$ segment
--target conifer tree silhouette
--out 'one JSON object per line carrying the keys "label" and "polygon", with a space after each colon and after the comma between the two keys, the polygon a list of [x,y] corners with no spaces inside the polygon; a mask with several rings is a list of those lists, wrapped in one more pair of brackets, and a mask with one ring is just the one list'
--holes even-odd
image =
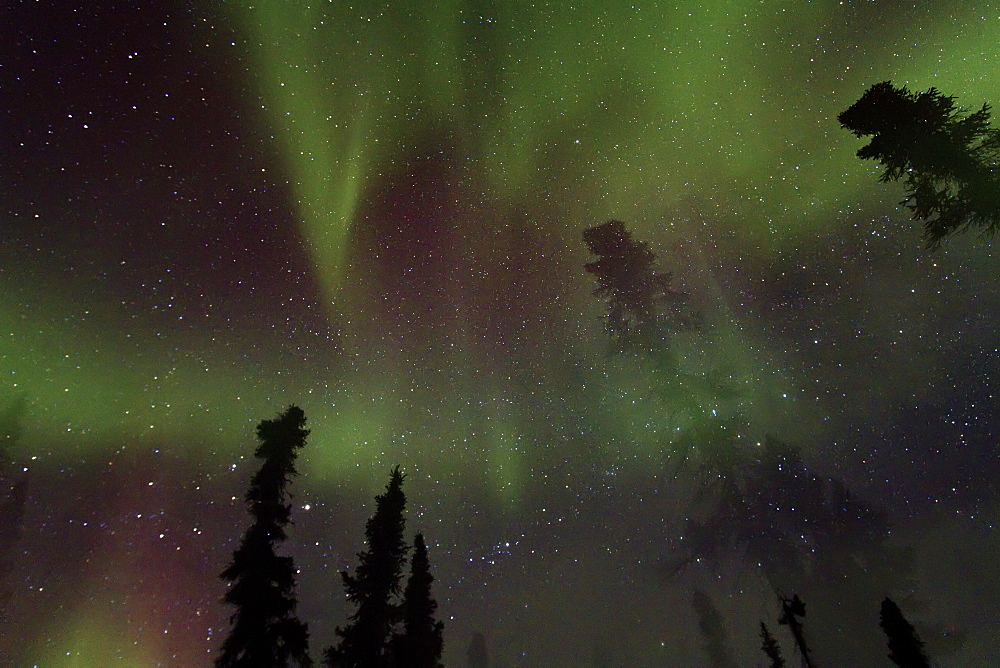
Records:
{"label": "conifer tree silhouette", "polygon": [[440,661],[443,645],[443,622],[435,620],[437,604],[431,593],[431,584],[434,579],[430,572],[427,548],[422,534],[418,533],[415,537],[413,554],[411,558],[411,573],[405,589],[402,609],[403,615],[403,632],[395,637],[393,642],[396,665],[417,668],[437,668],[442,665]]}
{"label": "conifer tree silhouette", "polygon": [[790,599],[783,595],[778,595],[782,608],[782,613],[779,619],[779,624],[788,625],[804,665],[808,668],[815,668],[805,637],[803,626],[799,618],[805,618],[805,606],[797,594]]}
{"label": "conifer tree silhouette", "polygon": [[919,638],[914,628],[906,619],[896,604],[888,597],[882,601],[880,613],[880,625],[888,639],[889,652],[888,656],[894,663],[902,668],[928,668],[929,662],[923,650],[923,643]]}
{"label": "conifer tree silhouette", "polygon": [[291,557],[277,556],[275,547],[286,539],[285,527],[290,521],[290,504],[286,502],[286,486],[296,473],[295,464],[298,449],[304,446],[309,432],[304,427],[306,419],[302,410],[293,405],[275,419],[261,421],[256,430],[260,443],[254,455],[263,461],[244,498],[254,519],[234,553],[232,562],[220,576],[231,585],[223,600],[236,608],[231,618],[232,628],[215,665],[222,667],[249,667],[309,666],[307,626],[295,617],[295,568]]}
{"label": "conifer tree silhouette", "polygon": [[400,583],[408,545],[403,541],[405,497],[402,487],[404,477],[397,465],[392,471],[385,493],[376,496],[376,513],[366,522],[366,551],[358,553],[359,564],[354,575],[345,571],[341,575],[348,600],[357,607],[347,627],[335,629],[340,642],[324,651],[327,666],[347,668],[375,668],[392,665],[390,642],[395,625],[400,619],[400,607],[396,600],[401,590]]}
{"label": "conifer tree silhouette", "polygon": [[668,333],[668,314],[665,309],[672,306],[676,316],[684,300],[684,295],[670,290],[669,285],[672,277],[671,273],[659,273],[654,267],[656,256],[649,248],[646,242],[634,241],[622,221],[613,220],[583,231],[583,238],[589,249],[598,259],[585,265],[586,271],[593,274],[599,285],[593,294],[607,301],[606,328],[612,340],[619,344],[623,350],[654,350],[661,348]]}
{"label": "conifer tree silhouette", "polygon": [[784,668],[785,664],[784,660],[782,656],[780,647],[776,640],[771,634],[765,623],[761,621],[760,626],[761,628],[760,635],[762,642],[761,648],[771,661],[770,668]]}
{"label": "conifer tree silhouette", "polygon": [[913,94],[905,86],[897,88],[889,80],[874,85],[854,104],[837,117],[841,125],[859,137],[870,136],[872,141],[857,152],[859,158],[879,161],[886,168],[879,180],[883,182],[903,180],[907,189],[902,203],[912,211],[913,219],[924,222],[924,237],[928,248],[935,248],[949,235],[974,227],[982,228],[986,234],[994,234],[1000,225],[1000,130],[989,128],[990,108],[986,103],[976,112],[968,113],[956,106],[953,97],[943,95],[934,88]]}

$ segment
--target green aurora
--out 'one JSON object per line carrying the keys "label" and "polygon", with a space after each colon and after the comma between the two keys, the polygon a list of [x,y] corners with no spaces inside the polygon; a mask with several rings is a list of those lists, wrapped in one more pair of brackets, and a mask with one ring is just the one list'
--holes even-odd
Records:
{"label": "green aurora", "polygon": [[[16,601],[42,621],[13,623],[40,665],[191,664],[219,647],[225,618],[217,576],[244,519],[238,497],[249,474],[252,425],[290,402],[303,406],[312,431],[296,490],[295,556],[303,572],[300,593],[316,656],[344,612],[334,576],[356,550],[367,502],[396,462],[409,474],[410,525],[428,536],[446,623],[446,660],[458,663],[472,630],[487,628],[496,657],[514,665],[556,665],[573,642],[580,658],[602,620],[581,612],[578,626],[557,627],[550,617],[600,605],[602,561],[618,555],[648,564],[661,557],[695,485],[685,479],[651,500],[705,425],[740,425],[737,438],[752,444],[770,433],[800,445],[821,470],[838,471],[865,495],[881,495],[862,442],[873,422],[897,420],[902,406],[941,405],[969,351],[997,349],[988,324],[998,307],[990,246],[970,234],[929,255],[898,204],[899,186],[877,184],[877,169],[853,156],[860,143],[838,127],[835,117],[873,83],[890,79],[915,91],[935,86],[969,107],[1000,100],[1000,16],[991,3],[935,2],[589,2],[291,3],[270,1],[176,8],[159,14],[94,12],[87,39],[126,24],[121,48],[97,46],[87,70],[111,72],[96,93],[36,94],[52,106],[39,115],[11,104],[17,127],[6,179],[0,310],[6,397],[28,399],[13,457],[36,485],[24,524],[40,528],[26,544]],[[668,380],[640,360],[609,355],[580,232],[614,217],[650,244],[705,320],[702,329],[677,335],[671,345],[683,377]],[[634,663],[697,657],[697,643],[655,619],[671,608],[669,591],[634,618],[609,625],[636,644]],[[133,45],[144,69],[127,72],[173,99],[140,94],[136,121],[118,121],[109,90]],[[20,8],[20,87],[49,76],[29,52],[42,12]],[[762,609],[759,581],[730,608],[747,660]],[[86,515],[104,534],[53,528]],[[58,550],[62,543],[82,545],[85,566]],[[965,658],[987,657],[978,645]]]}

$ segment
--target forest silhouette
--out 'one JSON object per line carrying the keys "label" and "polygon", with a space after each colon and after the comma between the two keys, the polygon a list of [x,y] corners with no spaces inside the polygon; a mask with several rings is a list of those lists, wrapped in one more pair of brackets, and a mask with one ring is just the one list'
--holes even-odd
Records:
{"label": "forest silhouette", "polygon": [[[697,480],[703,481],[687,509],[688,521],[682,543],[664,563],[662,572],[671,579],[695,562],[722,563],[734,550],[752,564],[775,591],[794,590],[830,604],[842,599],[846,591],[875,610],[881,600],[881,626],[888,639],[888,658],[902,666],[928,665],[921,640],[886,593],[911,587],[909,554],[890,544],[886,515],[855,498],[841,480],[813,474],[796,448],[771,437],[750,448],[738,436],[742,421],[734,418],[720,430],[705,417],[688,430],[690,453],[696,453]],[[237,608],[218,665],[309,665],[306,625],[295,617],[294,568],[290,557],[277,557],[274,549],[283,541],[290,514],[286,487],[295,473],[295,456],[308,435],[302,410],[292,406],[277,418],[258,425],[260,470],[253,478],[245,499],[254,519],[223,578],[232,584],[224,600]],[[323,664],[332,667],[441,666],[445,626],[437,619],[428,551],[422,533],[413,538],[409,580],[403,587],[404,568],[412,546],[405,540],[405,476],[397,465],[391,471],[385,492],[375,497],[375,511],[365,525],[365,545],[355,569],[340,572],[347,599],[355,608],[346,625],[336,628],[338,642],[323,651]],[[584,230],[583,239],[597,259],[584,267],[599,283],[594,295],[605,303],[608,341],[614,355],[636,356],[668,382],[683,373],[672,363],[657,363],[657,357],[669,359],[671,337],[681,330],[669,273],[661,273],[649,245],[635,240],[620,220]],[[859,651],[877,653],[873,619],[819,616],[819,624],[836,624],[860,645],[816,661],[806,633],[804,599],[780,594],[779,626],[789,629],[794,650],[805,666],[842,661]],[[737,666],[721,616],[710,594],[696,587],[692,593],[692,608],[710,665]],[[780,645],[765,622],[760,622],[761,649],[774,667],[786,665]],[[486,638],[477,632],[467,650],[468,666],[489,666]]]}
{"label": "forest silhouette", "polygon": [[[216,666],[310,666],[307,625],[296,617],[295,570],[291,557],[277,555],[292,513],[287,488],[295,474],[295,458],[308,437],[303,410],[293,405],[275,419],[262,421],[256,430],[260,444],[254,455],[262,462],[244,498],[253,519],[222,578],[230,584],[223,600],[236,609]],[[409,546],[404,539],[406,498],[403,489],[404,475],[398,466],[392,469],[385,492],[375,497],[375,510],[365,527],[365,550],[359,552],[355,572],[340,572],[347,598],[356,608],[345,626],[335,630],[340,642],[323,650],[323,665],[333,668],[398,667],[439,668],[444,642],[444,624],[435,618],[437,604],[431,592],[432,577],[424,535],[416,533],[405,590],[401,584]],[[771,444],[771,463],[791,476],[780,480],[760,480],[757,484],[772,493],[789,492],[783,503],[803,503],[805,520],[816,519],[820,532],[845,519],[829,519],[823,503],[811,506],[810,492],[827,484],[817,478],[808,478],[804,490],[784,489],[801,471],[796,455],[785,446]],[[900,667],[915,668],[929,665],[920,637],[890,597],[881,602],[879,624],[887,638],[887,658]],[[738,666],[728,642],[722,617],[709,594],[695,587],[691,601],[710,666]],[[796,554],[773,526],[750,522],[742,540],[757,540],[762,553],[773,546],[781,558],[762,569],[775,581],[783,566],[792,563],[791,573],[804,583],[809,577]],[[805,667],[818,665],[808,644],[805,627],[806,607],[799,595],[780,595],[778,625],[789,628],[795,649]],[[714,520],[714,541],[704,536],[692,540],[700,554],[710,555],[714,542],[731,540],[734,529],[721,526],[729,521],[742,525],[767,510],[738,499],[727,498],[720,504],[727,507],[727,518]],[[763,620],[760,624],[761,648],[773,667],[786,666],[779,643]],[[469,668],[487,668],[490,664],[485,636],[475,633],[466,652]],[[871,513],[858,511],[841,488],[836,489],[834,506],[850,510],[850,515],[870,519]],[[604,665],[608,658],[595,655],[595,665]]]}
{"label": "forest silhouette", "polygon": [[[611,358],[635,360],[663,396],[696,393],[733,408],[725,419],[710,419],[708,410],[694,411],[678,438],[670,467],[688,467],[696,484],[684,510],[683,540],[665,550],[659,572],[670,582],[697,563],[720,566],[735,555],[752,566],[778,597],[777,626],[787,630],[793,642],[783,648],[766,621],[759,621],[760,648],[772,666],[785,666],[793,652],[804,665],[841,665],[859,652],[904,666],[930,666],[923,640],[890,596],[905,596],[915,588],[911,551],[893,542],[888,513],[859,499],[841,478],[815,473],[798,446],[769,435],[757,442],[747,428],[749,417],[740,413],[738,392],[716,380],[712,368],[699,375],[682,368],[672,348],[675,338],[705,326],[685,293],[673,287],[674,274],[657,266],[658,256],[645,241],[635,239],[622,221],[610,220],[582,231],[582,241],[594,258],[582,268],[597,282],[593,294],[606,310],[603,319]],[[934,249],[952,235],[976,228],[988,235],[1000,228],[1000,131],[991,128],[989,104],[970,114],[934,88],[916,94],[887,81],[875,85],[837,118],[844,128],[871,141],[857,155],[883,165],[882,182],[902,181],[907,192],[902,202],[924,226],[924,242]],[[297,567],[281,548],[294,534],[289,488],[297,474],[296,460],[310,435],[303,410],[293,405],[256,426],[258,468],[243,498],[251,520],[221,577],[227,588],[221,600],[232,609],[230,628],[214,663],[218,666],[311,666],[308,623],[298,618]],[[406,535],[404,473],[395,465],[364,529],[364,548],[357,553],[357,565],[339,573],[345,596],[354,610],[335,632],[336,642],[322,651],[321,663],[332,668],[440,667],[447,629],[439,617],[428,545],[423,532]],[[0,570],[10,572],[21,532],[28,481],[16,468],[8,451],[17,444],[23,399],[0,417]],[[691,586],[691,614],[703,639],[701,649],[711,665],[737,665],[722,616],[710,592]],[[817,658],[811,639],[834,626],[857,644]],[[475,632],[465,653],[469,667],[484,668],[491,665],[486,635]],[[847,600],[861,603],[861,613],[846,615],[837,606]],[[7,582],[0,591],[0,610],[7,608]],[[595,665],[615,660],[595,651]],[[806,624],[806,601],[812,607]]]}

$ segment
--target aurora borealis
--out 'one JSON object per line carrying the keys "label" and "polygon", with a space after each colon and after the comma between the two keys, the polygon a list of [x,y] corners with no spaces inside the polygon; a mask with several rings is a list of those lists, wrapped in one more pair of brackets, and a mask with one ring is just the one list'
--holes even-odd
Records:
{"label": "aurora borealis", "polygon": [[[204,665],[213,659],[228,627],[219,575],[248,520],[240,499],[252,472],[253,426],[294,402],[304,409],[312,434],[301,454],[288,547],[301,571],[297,597],[316,658],[347,614],[337,571],[353,563],[373,498],[396,463],[407,473],[408,532],[426,535],[445,632],[445,665],[462,665],[473,632],[483,632],[496,666],[586,665],[599,653],[615,665],[699,665],[706,661],[690,602],[692,588],[707,591],[722,617],[740,664],[759,661],[758,621],[775,617],[774,593],[740,554],[664,578],[698,485],[684,458],[694,434],[737,424],[735,438],[750,448],[770,435],[799,446],[811,470],[842,479],[860,498],[885,509],[899,543],[914,547],[914,586],[891,594],[925,634],[935,624],[962,638],[941,661],[950,666],[996,662],[997,455],[997,287],[993,242],[969,233],[926,252],[893,184],[877,183],[878,168],[853,156],[861,144],[835,118],[874,83],[890,79],[917,91],[935,86],[969,108],[1000,101],[1000,4],[950,1],[680,2],[266,2],[8,3],[0,11],[6,42],[0,58],[0,230],[0,367],[10,455],[28,486],[22,529],[8,570],[1,652],[21,665]],[[610,354],[581,231],[616,218],[649,245],[704,321],[670,342],[686,381],[671,383],[641,358]],[[877,613],[837,601],[829,617],[867,615]],[[842,638],[816,630],[817,657]]]}

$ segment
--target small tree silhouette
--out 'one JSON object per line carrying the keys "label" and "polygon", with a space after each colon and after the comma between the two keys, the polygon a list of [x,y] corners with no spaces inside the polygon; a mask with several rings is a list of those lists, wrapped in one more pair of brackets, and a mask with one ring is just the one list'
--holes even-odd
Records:
{"label": "small tree silhouette", "polygon": [[808,668],[815,668],[810,655],[810,651],[806,642],[802,623],[799,618],[805,618],[805,606],[796,593],[791,599],[783,595],[778,595],[782,608],[782,613],[779,619],[779,624],[788,625],[804,665]]}
{"label": "small tree silhouette", "polygon": [[1000,131],[989,128],[990,107],[985,103],[979,111],[967,113],[956,106],[953,97],[943,95],[934,88],[913,94],[905,87],[896,88],[890,80],[873,85],[855,104],[837,116],[841,125],[859,137],[870,136],[871,142],[857,152],[858,158],[878,160],[885,168],[880,181],[904,180],[907,191],[902,203],[912,211],[913,219],[924,222],[924,237],[929,248],[937,248],[946,236],[977,226],[992,235],[1000,226]]}
{"label": "small tree silhouette", "polygon": [[402,487],[404,477],[398,466],[393,469],[385,493],[376,496],[376,511],[366,524],[366,551],[358,553],[359,565],[355,574],[341,573],[348,600],[358,607],[345,628],[336,628],[336,633],[341,639],[338,645],[325,649],[324,656],[328,666],[359,668],[374,668],[392,665],[392,655],[388,645],[395,625],[400,619],[400,607],[395,600],[401,592],[400,584],[407,548],[403,539],[405,499]]}
{"label": "small tree silhouette", "polygon": [[309,431],[304,429],[305,417],[301,409],[293,405],[275,419],[262,421],[256,429],[260,443],[254,455],[262,461],[261,467],[252,479],[245,500],[254,519],[233,556],[232,562],[220,576],[231,585],[223,600],[237,608],[231,618],[232,628],[215,663],[219,667],[309,666],[307,626],[295,617],[295,569],[292,558],[277,556],[274,547],[286,539],[284,528],[289,522],[291,507],[286,501],[286,486],[296,473],[295,464],[298,449],[304,446]]}
{"label": "small tree silhouette", "polygon": [[403,633],[394,638],[394,653],[397,665],[418,668],[436,668],[442,665],[440,661],[443,645],[443,622],[435,620],[434,614],[438,606],[431,593],[431,584],[434,579],[430,572],[427,548],[422,534],[417,533],[414,542],[414,550],[411,560],[411,573],[404,592],[403,609]]}
{"label": "small tree silhouette", "polygon": [[928,668],[929,662],[923,651],[923,643],[918,637],[914,628],[905,618],[896,604],[888,597],[882,601],[880,615],[880,625],[888,639],[889,652],[888,657],[897,665],[903,668]]}
{"label": "small tree silhouette", "polygon": [[760,635],[762,642],[761,648],[771,661],[771,668],[784,668],[785,664],[779,644],[771,634],[765,623],[761,621],[760,626],[761,628]]}

